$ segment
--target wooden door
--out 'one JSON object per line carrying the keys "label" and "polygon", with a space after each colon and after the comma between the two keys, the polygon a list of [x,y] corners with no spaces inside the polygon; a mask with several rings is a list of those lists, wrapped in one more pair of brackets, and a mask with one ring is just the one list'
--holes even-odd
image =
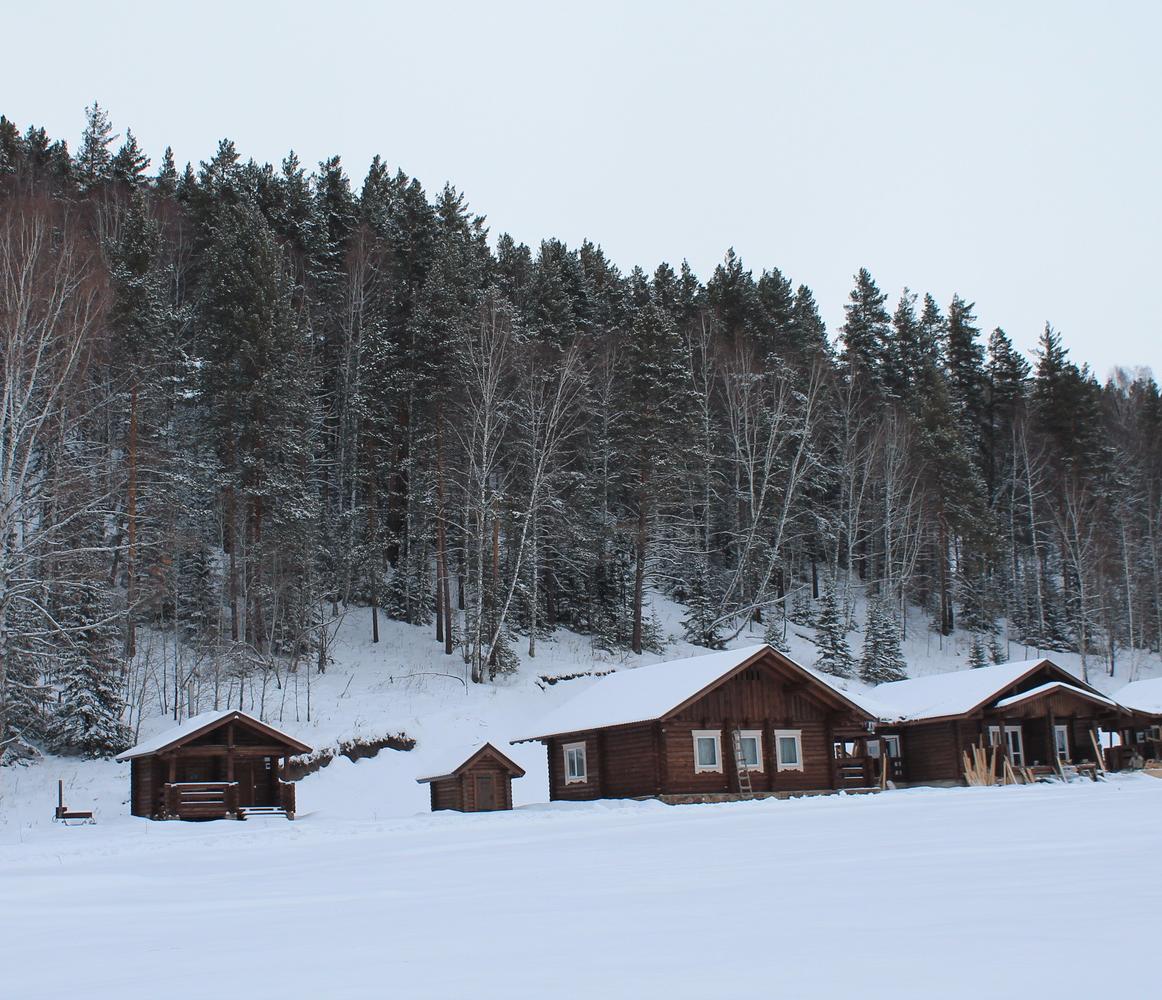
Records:
{"label": "wooden door", "polygon": [[490,811],[496,809],[495,784],[492,775],[476,775],[475,780],[476,811]]}

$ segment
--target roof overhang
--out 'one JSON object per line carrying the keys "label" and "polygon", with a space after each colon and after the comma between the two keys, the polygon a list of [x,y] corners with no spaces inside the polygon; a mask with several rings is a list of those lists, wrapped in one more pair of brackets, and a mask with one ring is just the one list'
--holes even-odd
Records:
{"label": "roof overhang", "polygon": [[456,777],[476,763],[483,756],[487,755],[495,757],[509,772],[513,778],[525,777],[526,771],[505,754],[490,743],[486,743],[473,753],[461,764],[448,773],[426,776],[417,778],[417,783],[428,783]]}
{"label": "roof overhang", "polygon": [[769,645],[763,645],[752,654],[673,706],[651,717],[590,726],[584,728],[553,732],[511,740],[512,745],[562,738],[582,733],[617,729],[664,721],[679,713],[720,686],[767,658],[772,658],[811,688],[821,700],[828,701],[838,710],[850,712],[864,722],[877,722],[877,716],[847,697],[844,693]]}
{"label": "roof overhang", "polygon": [[293,753],[300,754],[313,752],[311,747],[241,711],[237,710],[214,719],[201,726],[181,734],[168,742],[142,750],[138,746],[125,751],[114,758],[118,761],[123,761],[152,756],[177,750],[203,735],[221,726],[234,722],[239,722],[269,737],[277,743],[285,745]]}

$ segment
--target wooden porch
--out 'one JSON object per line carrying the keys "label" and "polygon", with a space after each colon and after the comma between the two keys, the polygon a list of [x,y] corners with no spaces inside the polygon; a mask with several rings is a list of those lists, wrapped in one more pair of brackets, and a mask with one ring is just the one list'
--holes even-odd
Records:
{"label": "wooden porch", "polygon": [[163,784],[163,817],[184,820],[203,820],[232,818],[245,819],[248,814],[282,814],[293,820],[295,812],[295,787],[293,783],[277,780],[275,802],[268,804],[240,804],[240,786],[238,781],[170,782]]}

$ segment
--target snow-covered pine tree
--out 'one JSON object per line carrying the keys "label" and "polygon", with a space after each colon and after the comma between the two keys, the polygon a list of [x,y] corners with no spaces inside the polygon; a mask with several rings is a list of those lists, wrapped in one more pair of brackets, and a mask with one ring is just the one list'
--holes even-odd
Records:
{"label": "snow-covered pine tree", "polygon": [[805,626],[812,626],[814,622],[814,609],[809,590],[806,586],[800,586],[795,592],[791,600],[791,608],[787,617],[794,623]]}
{"label": "snow-covered pine tree", "polygon": [[1000,664],[1007,661],[1007,655],[997,635],[993,634],[990,638],[988,645],[988,653],[990,661],[994,664]]}
{"label": "snow-covered pine tree", "polygon": [[901,680],[906,677],[906,664],[901,651],[899,627],[890,609],[879,595],[869,598],[864,633],[864,640],[859,667],[860,678],[867,683],[875,684]]}
{"label": "snow-covered pine tree", "polygon": [[819,602],[815,625],[818,654],[815,663],[816,668],[835,676],[848,677],[852,674],[853,657],[847,642],[843,618],[833,579],[828,578]]}
{"label": "snow-covered pine tree", "polygon": [[685,601],[687,614],[682,623],[687,641],[711,649],[722,649],[725,643],[716,619],[716,603],[709,591],[708,578],[705,565],[700,561],[695,569]]}
{"label": "snow-covered pine tree", "polygon": [[973,633],[969,654],[969,666],[973,668],[979,668],[987,665],[988,661],[986,649],[982,636],[978,633]]}
{"label": "snow-covered pine tree", "polygon": [[786,603],[780,601],[780,613],[776,614],[772,608],[768,608],[766,625],[764,631],[764,641],[777,650],[784,653],[789,653],[790,649],[786,638],[787,626]]}
{"label": "snow-covered pine tree", "polygon": [[56,618],[64,630],[58,634],[60,671],[59,677],[60,703],[53,721],[51,734],[53,747],[58,752],[88,757],[108,756],[125,748],[130,742],[130,734],[122,719],[124,708],[121,692],[121,665],[117,657],[118,631],[108,595],[95,583],[84,581],[63,589]]}

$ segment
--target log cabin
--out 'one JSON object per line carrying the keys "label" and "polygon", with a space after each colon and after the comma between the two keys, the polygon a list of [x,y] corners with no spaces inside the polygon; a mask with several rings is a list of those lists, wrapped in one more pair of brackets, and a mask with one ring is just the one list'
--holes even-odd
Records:
{"label": "log cabin", "polygon": [[295,812],[295,785],[283,779],[286,760],[289,756],[312,752],[309,746],[243,712],[232,710],[202,713],[118,755],[117,760],[131,763],[131,814],[154,819],[245,819],[247,815],[274,814],[293,819]]}
{"label": "log cabin", "polygon": [[842,769],[832,752],[835,742],[875,727],[875,716],[829,681],[765,644],[616,672],[602,678],[541,721],[535,732],[512,743],[541,741],[547,748],[551,800],[654,797],[670,802],[727,800],[741,797],[797,794],[870,786],[871,774]]}
{"label": "log cabin", "polygon": [[512,779],[525,776],[525,770],[490,743],[485,743],[466,755],[460,754],[452,756],[455,766],[438,769],[438,773],[418,778],[418,783],[429,783],[432,811],[451,810],[466,812],[483,812],[513,809]]}
{"label": "log cabin", "polygon": [[1162,677],[1131,682],[1113,694],[1114,700],[1125,708],[1130,714],[1118,731],[1119,743],[1106,749],[1107,765],[1111,770],[1133,767],[1140,768],[1162,760]]}
{"label": "log cabin", "polygon": [[997,767],[1002,769],[1005,758],[1015,767],[1028,767],[1042,771],[1060,771],[1062,764],[1094,766],[1098,758],[1098,730],[1117,730],[1131,718],[1124,707],[1046,658],[926,676],[879,685],[870,695],[881,706],[877,738],[900,758],[895,775],[899,784],[958,785],[964,778],[963,753],[975,746],[998,746]]}

